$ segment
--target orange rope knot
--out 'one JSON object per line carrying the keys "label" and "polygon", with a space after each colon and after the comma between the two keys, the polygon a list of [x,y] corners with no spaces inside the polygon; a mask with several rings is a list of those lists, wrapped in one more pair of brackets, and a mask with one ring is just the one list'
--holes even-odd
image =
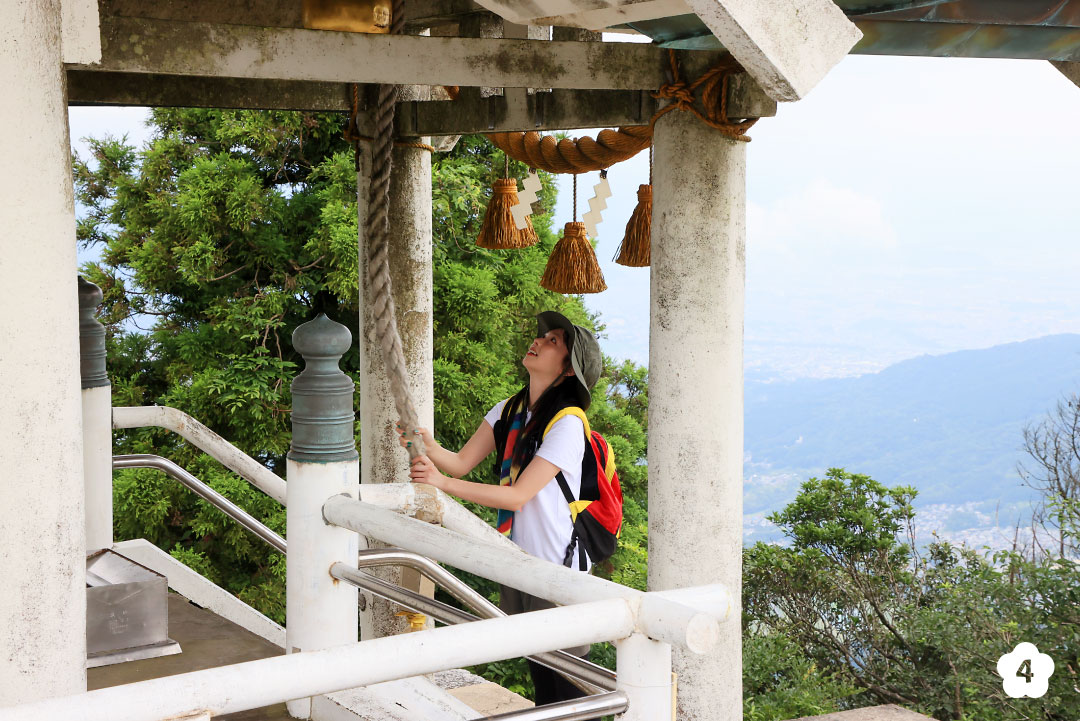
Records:
{"label": "orange rope knot", "polygon": [[[727,109],[729,82],[732,75],[743,72],[742,67],[729,54],[691,83],[682,80],[676,54],[673,50],[669,50],[669,58],[671,65],[672,81],[662,86],[652,96],[658,99],[668,99],[672,102],[657,112],[652,119],[652,125],[665,114],[673,110],[690,111],[703,122],[733,140],[749,142],[750,138],[744,134],[758,119],[733,121],[728,118]],[[695,91],[702,87],[701,111],[695,105]]]}

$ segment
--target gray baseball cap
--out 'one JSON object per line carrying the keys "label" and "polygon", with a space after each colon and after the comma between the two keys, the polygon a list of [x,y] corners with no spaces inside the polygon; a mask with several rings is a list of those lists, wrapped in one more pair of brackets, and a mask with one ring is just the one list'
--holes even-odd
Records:
{"label": "gray baseball cap", "polygon": [[592,332],[584,327],[573,324],[568,318],[555,311],[546,311],[536,316],[538,324],[537,337],[542,336],[552,329],[560,328],[564,330],[568,344],[571,363],[578,384],[575,389],[579,404],[583,410],[587,410],[591,402],[591,389],[596,383],[602,371],[602,357],[598,343]]}

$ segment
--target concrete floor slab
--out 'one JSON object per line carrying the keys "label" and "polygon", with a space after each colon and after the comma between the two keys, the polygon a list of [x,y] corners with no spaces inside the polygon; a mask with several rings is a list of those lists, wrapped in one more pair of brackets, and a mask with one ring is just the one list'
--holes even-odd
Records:
{"label": "concrete floor slab", "polygon": [[[169,636],[180,644],[182,650],[180,654],[89,669],[87,673],[87,689],[92,690],[276,656],[283,654],[283,650],[263,638],[209,611],[199,607],[178,594],[170,593],[168,598]],[[286,721],[290,719],[284,703],[216,717],[224,721]]]}

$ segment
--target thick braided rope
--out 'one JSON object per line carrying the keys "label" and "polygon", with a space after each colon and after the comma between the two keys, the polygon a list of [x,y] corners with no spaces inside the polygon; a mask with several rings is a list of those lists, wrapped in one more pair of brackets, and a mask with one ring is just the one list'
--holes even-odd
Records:
{"label": "thick braided rope", "polygon": [[651,144],[652,131],[650,126],[631,126],[613,130],[607,129],[600,131],[595,140],[587,137],[576,139],[565,138],[558,142],[552,135],[542,135],[536,131],[493,133],[487,136],[493,144],[515,159],[532,167],[554,173],[571,173],[575,174],[603,169],[634,156]]}
{"label": "thick braided rope", "polygon": [[[372,164],[369,197],[369,210],[366,228],[369,249],[367,271],[373,298],[373,314],[375,326],[401,427],[411,431],[418,427],[418,415],[409,390],[405,359],[397,325],[388,260],[388,217],[390,181],[394,141],[393,130],[397,89],[395,85],[381,84],[378,89],[378,98],[374,121],[374,137],[372,141]],[[400,34],[404,25],[403,0],[394,0],[391,34]],[[408,449],[411,459],[423,454],[425,450],[420,436],[411,436],[412,442]]]}
{"label": "thick braided rope", "polygon": [[[602,130],[595,140],[587,137],[557,141],[551,135],[542,135],[536,131],[493,133],[487,135],[494,145],[518,161],[548,172],[577,174],[603,169],[630,158],[651,145],[654,125],[659,118],[673,110],[688,111],[730,139],[745,142],[751,140],[745,134],[757,119],[733,121],[727,117],[727,99],[730,76],[743,70],[729,54],[691,83],[682,80],[675,52],[669,51],[672,81],[660,87],[653,97],[672,101],[654,115],[648,126],[631,126]],[[702,87],[701,110],[695,103],[694,91]]]}

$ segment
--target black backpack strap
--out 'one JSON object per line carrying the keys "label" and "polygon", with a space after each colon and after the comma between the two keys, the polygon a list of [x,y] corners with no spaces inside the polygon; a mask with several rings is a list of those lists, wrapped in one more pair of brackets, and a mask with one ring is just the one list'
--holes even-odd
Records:
{"label": "black backpack strap", "polygon": [[580,542],[576,527],[564,554],[563,565],[568,568],[572,568],[572,563],[575,547],[578,549],[578,567],[580,571],[588,571],[587,555],[584,544]]}
{"label": "black backpack strap", "polygon": [[[587,563],[586,552],[583,544],[579,543],[578,532],[576,526],[564,555],[563,565],[569,568],[572,563],[575,546],[578,548],[579,564],[579,570],[583,571],[587,571]],[[576,501],[561,470],[557,475],[556,479],[568,505]]]}
{"label": "black backpack strap", "polygon": [[568,505],[576,501],[576,499],[570,489],[563,473],[560,470],[556,476],[556,479]]}
{"label": "black backpack strap", "polygon": [[564,554],[563,565],[569,568],[571,567],[575,546],[578,542],[577,530],[575,529],[572,534],[572,536]]}

